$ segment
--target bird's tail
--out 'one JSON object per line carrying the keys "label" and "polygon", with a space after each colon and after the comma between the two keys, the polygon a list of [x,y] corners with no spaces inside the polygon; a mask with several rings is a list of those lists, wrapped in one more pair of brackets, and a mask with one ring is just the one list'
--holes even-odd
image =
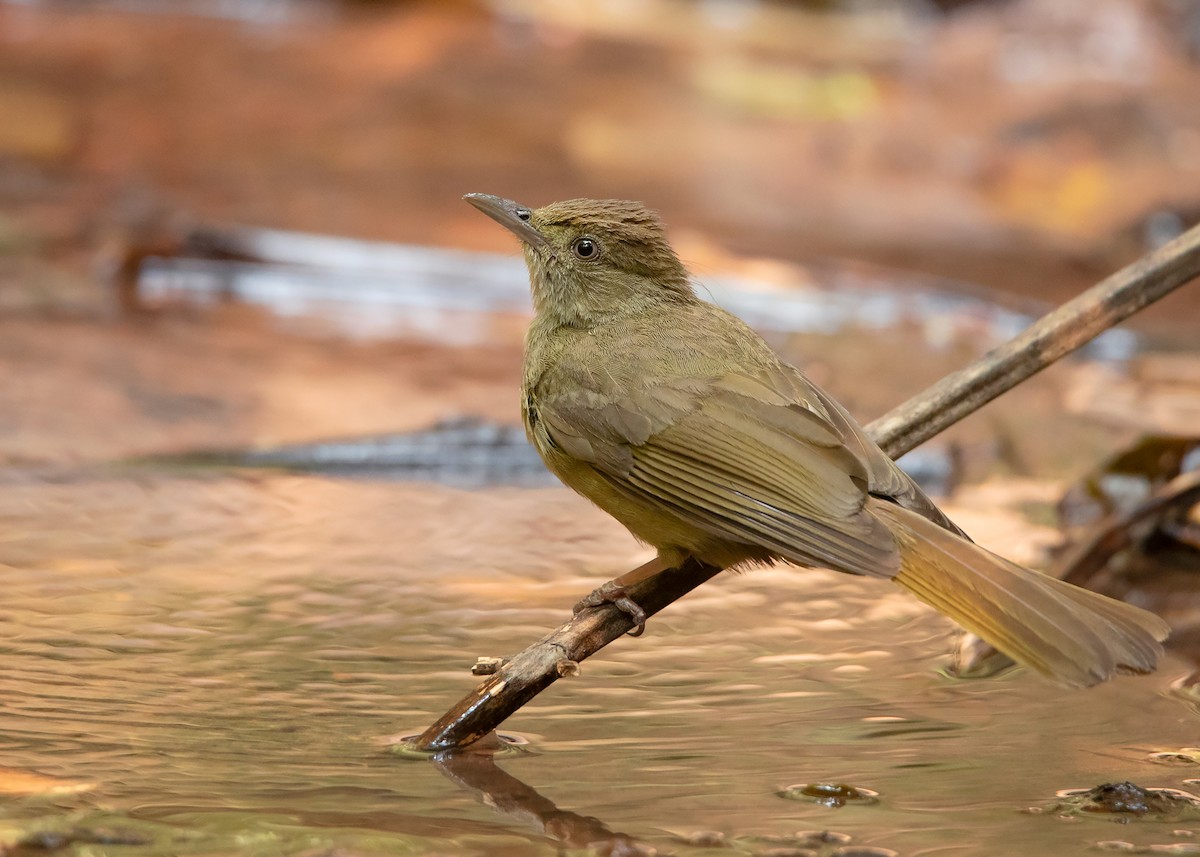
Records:
{"label": "bird's tail", "polygon": [[913,512],[887,502],[871,500],[870,510],[889,523],[900,545],[901,569],[892,579],[908,592],[1009,655],[1012,659],[1060,683],[1071,686],[1091,686],[1121,672],[1146,673],[1155,670],[1169,627],[1161,618],[1149,612],[1019,566],[953,534]]}

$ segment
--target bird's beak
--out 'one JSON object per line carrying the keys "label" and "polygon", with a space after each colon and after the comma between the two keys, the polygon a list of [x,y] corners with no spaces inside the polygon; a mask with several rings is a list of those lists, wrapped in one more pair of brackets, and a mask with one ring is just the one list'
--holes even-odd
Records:
{"label": "bird's beak", "polygon": [[543,235],[529,223],[533,210],[514,201],[487,194],[477,193],[469,193],[462,198],[491,218],[507,228],[523,241],[531,247],[553,253],[553,248]]}

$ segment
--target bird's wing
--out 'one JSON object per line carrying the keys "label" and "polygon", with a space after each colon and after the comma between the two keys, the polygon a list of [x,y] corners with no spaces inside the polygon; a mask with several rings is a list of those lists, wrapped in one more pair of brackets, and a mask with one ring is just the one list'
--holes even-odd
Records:
{"label": "bird's wing", "polygon": [[800,564],[823,566],[858,574],[891,577],[899,568],[895,540],[884,524],[864,510],[870,474],[818,400],[810,400],[787,373],[773,370],[756,373],[735,373],[712,379],[662,382],[614,399],[582,388],[538,402],[538,416],[552,442],[563,452],[592,466],[624,494],[665,508],[699,529],[736,542],[760,546]]}
{"label": "bird's wing", "polygon": [[868,493],[893,502],[964,538],[969,538],[924,492],[917,483],[871,440],[853,417],[830,395],[807,379],[797,370],[786,367],[792,377],[791,382],[796,389],[805,391],[796,395],[816,403],[828,420],[841,434],[847,447],[864,463],[868,477]]}

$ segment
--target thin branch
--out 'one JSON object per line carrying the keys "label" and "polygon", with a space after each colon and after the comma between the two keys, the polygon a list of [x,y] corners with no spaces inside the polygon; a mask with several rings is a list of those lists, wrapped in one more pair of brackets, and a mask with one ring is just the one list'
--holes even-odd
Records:
{"label": "thin branch", "polygon": [[[952,374],[867,427],[867,431],[892,458],[900,456],[1121,321],[1200,274],[1200,227],[1195,228],[1113,275],[1046,316],[1004,346],[995,349],[968,368]],[[413,744],[423,750],[444,750],[466,746],[484,736],[558,678],[575,672],[578,663],[633,628],[629,615],[610,603],[586,610],[516,656],[416,738]],[[719,573],[720,569],[690,559],[681,566],[663,572],[629,588],[629,594],[650,616]]]}
{"label": "thin branch", "polygon": [[[415,746],[425,750],[441,750],[468,745],[488,734],[514,712],[560,677],[575,672],[577,664],[635,627],[630,615],[610,603],[584,611],[516,656],[469,694],[416,739]],[[719,573],[722,569],[690,559],[681,566],[664,571],[628,589],[629,594],[649,617]]]}
{"label": "thin branch", "polygon": [[1150,528],[1136,529],[1145,522],[1156,518],[1154,529],[1162,525],[1162,520],[1171,510],[1180,510],[1185,514],[1188,509],[1200,502],[1200,471],[1184,472],[1156,489],[1143,502],[1131,509],[1114,512],[1088,532],[1086,539],[1074,545],[1054,563],[1056,570],[1050,571],[1054,575],[1074,584],[1084,586],[1109,563],[1115,553],[1125,550],[1143,539]]}
{"label": "thin branch", "polygon": [[1200,227],[1196,227],[1114,274],[1042,318],[1006,344],[995,349],[970,366],[943,378],[924,392],[872,423],[868,428],[872,438],[893,458],[909,451],[1064,356],[1200,274]]}

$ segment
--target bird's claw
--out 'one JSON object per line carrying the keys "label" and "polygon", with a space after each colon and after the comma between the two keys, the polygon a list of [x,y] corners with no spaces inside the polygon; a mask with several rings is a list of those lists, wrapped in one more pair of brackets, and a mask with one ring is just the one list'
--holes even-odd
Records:
{"label": "bird's claw", "polygon": [[598,588],[580,601],[574,606],[573,611],[576,615],[589,608],[601,606],[605,604],[612,604],[622,611],[629,615],[634,623],[634,627],[627,633],[631,636],[640,636],[644,631],[647,618],[647,614],[629,595],[626,588],[610,580]]}

